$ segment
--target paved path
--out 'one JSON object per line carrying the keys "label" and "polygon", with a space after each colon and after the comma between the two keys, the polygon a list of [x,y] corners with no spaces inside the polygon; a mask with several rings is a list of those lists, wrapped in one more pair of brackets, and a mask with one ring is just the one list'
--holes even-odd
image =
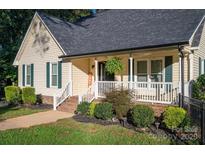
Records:
{"label": "paved path", "polygon": [[71,113],[56,111],[51,110],[51,111],[42,112],[36,113],[29,115],[22,116],[5,120],[5,121],[0,122],[0,130],[4,130],[18,128],[23,128],[32,126],[36,125],[49,123],[54,122],[60,119],[68,118],[73,116],[73,114]]}

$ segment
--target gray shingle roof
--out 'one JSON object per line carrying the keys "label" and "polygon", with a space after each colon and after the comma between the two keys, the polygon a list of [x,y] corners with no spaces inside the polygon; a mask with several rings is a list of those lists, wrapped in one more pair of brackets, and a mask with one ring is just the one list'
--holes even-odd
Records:
{"label": "gray shingle roof", "polygon": [[183,43],[187,43],[196,28],[200,22],[205,13],[205,10],[108,10],[97,15],[75,23],[69,23],[53,17],[40,13],[39,14],[42,19],[60,44],[68,56],[73,56],[105,52],[120,50],[159,46],[173,44]]}

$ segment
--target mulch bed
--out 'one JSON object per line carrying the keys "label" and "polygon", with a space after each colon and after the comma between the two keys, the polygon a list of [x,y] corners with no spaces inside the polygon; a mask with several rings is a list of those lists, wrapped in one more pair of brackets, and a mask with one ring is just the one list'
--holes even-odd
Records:
{"label": "mulch bed", "polygon": [[180,140],[172,133],[168,131],[167,131],[160,127],[159,126],[158,130],[154,124],[149,127],[150,128],[142,129],[138,128],[134,126],[125,120],[124,119],[124,123],[123,123],[118,120],[114,121],[110,120],[104,120],[98,119],[94,117],[90,117],[85,115],[79,114],[77,114],[73,116],[73,119],[79,122],[87,123],[91,123],[103,125],[105,126],[110,125],[118,125],[124,127],[128,129],[131,129],[137,132],[141,132],[141,133],[145,132],[153,134],[159,136],[165,136],[175,141],[175,143],[183,145],[184,144],[186,144]]}

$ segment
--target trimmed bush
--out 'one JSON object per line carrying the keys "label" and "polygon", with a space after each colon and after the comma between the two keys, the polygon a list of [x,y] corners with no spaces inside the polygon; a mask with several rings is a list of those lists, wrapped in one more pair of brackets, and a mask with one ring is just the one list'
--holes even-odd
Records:
{"label": "trimmed bush", "polygon": [[142,128],[150,126],[154,121],[155,120],[154,116],[154,112],[152,108],[148,106],[144,105],[137,105],[133,107],[131,111],[131,120],[134,125],[138,127],[144,127]]}
{"label": "trimmed bush", "polygon": [[113,104],[113,108],[115,112],[118,119],[122,119],[122,118],[127,116],[127,114],[130,109],[131,103],[130,103],[133,96],[132,95],[130,91],[129,90],[125,90],[122,89],[118,90],[114,90],[108,93],[106,93],[106,101],[109,102]]}
{"label": "trimmed bush", "polygon": [[94,113],[95,117],[100,119],[107,120],[112,118],[113,116],[113,111],[112,104],[110,103],[100,103],[96,105]]}
{"label": "trimmed bush", "polygon": [[92,118],[94,116],[95,106],[96,108],[96,104],[97,103],[94,102],[90,103],[87,115],[91,116]]}
{"label": "trimmed bush", "polygon": [[194,98],[205,101],[205,74],[202,75],[201,74],[193,84],[193,95],[192,93],[193,98]]}
{"label": "trimmed bush", "polygon": [[164,113],[163,114],[163,122],[165,123],[166,127],[170,129],[174,129],[180,126],[180,125],[184,120],[186,116],[187,113],[186,112],[183,108],[175,107],[169,107],[167,108],[166,108]]}
{"label": "trimmed bush", "polygon": [[86,115],[88,111],[89,107],[89,103],[87,102],[81,102],[81,104],[78,104],[77,108],[77,112],[81,114]]}
{"label": "trimmed bush", "polygon": [[35,104],[37,99],[36,95],[35,94],[35,88],[31,87],[26,87],[22,89],[22,97],[23,103],[28,104]]}
{"label": "trimmed bush", "polygon": [[15,86],[8,86],[4,88],[5,92],[6,101],[12,104],[13,104],[16,103],[14,104],[21,102],[21,89],[19,87]]}

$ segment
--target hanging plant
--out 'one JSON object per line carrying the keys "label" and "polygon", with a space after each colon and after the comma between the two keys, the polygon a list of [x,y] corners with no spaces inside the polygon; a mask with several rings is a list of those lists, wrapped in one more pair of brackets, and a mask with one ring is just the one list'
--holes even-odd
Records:
{"label": "hanging plant", "polygon": [[123,70],[123,65],[120,58],[116,57],[112,57],[114,58],[110,58],[105,64],[105,67],[106,71],[110,74],[118,73],[121,74]]}

